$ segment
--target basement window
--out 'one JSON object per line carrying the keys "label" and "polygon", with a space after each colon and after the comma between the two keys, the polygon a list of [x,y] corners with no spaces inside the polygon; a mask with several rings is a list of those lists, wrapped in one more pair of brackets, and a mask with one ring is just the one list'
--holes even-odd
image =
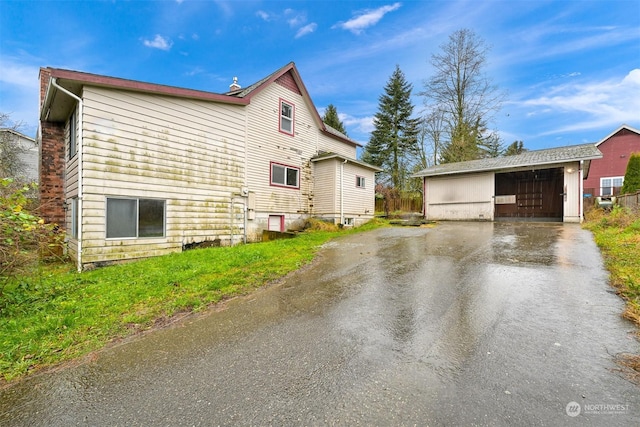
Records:
{"label": "basement window", "polygon": [[106,236],[108,239],[119,238],[143,238],[164,237],[165,233],[165,201],[154,199],[116,198],[107,198],[106,227]]}
{"label": "basement window", "polygon": [[285,101],[281,99],[280,102],[280,121],[279,130],[284,133],[291,135],[295,134],[294,133],[294,105]]}

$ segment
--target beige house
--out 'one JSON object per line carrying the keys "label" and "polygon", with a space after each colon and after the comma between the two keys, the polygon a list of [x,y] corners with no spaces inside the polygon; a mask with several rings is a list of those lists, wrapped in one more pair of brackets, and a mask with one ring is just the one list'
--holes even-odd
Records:
{"label": "beige house", "polygon": [[69,237],[69,251],[76,257],[79,267],[181,251],[186,247],[204,242],[223,245],[260,240],[264,229],[282,231],[300,226],[305,219],[313,216],[337,223],[357,226],[372,218],[374,210],[374,175],[378,168],[355,160],[358,143],[323,123],[294,65],[290,63],[251,86],[242,89],[234,79],[229,92],[222,94],[172,87],[60,69],[41,68],[41,197],[44,205],[52,208],[45,214],[47,219],[64,225]]}

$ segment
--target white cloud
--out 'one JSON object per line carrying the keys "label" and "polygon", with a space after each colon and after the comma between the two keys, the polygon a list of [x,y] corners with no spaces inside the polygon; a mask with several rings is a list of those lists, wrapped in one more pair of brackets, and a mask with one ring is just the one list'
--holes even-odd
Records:
{"label": "white cloud", "polygon": [[553,87],[547,91],[547,95],[522,101],[521,105],[529,109],[528,116],[535,116],[552,115],[556,117],[563,115],[569,119],[574,118],[571,124],[549,131],[545,135],[606,127],[614,128],[624,123],[634,123],[638,121],[638,113],[640,109],[640,69],[633,69],[623,78],[567,84]]}
{"label": "white cloud", "polygon": [[396,10],[401,7],[401,3],[397,2],[396,3],[371,10],[366,10],[359,15],[345,22],[340,22],[334,25],[332,28],[341,28],[350,31],[355,34],[360,34],[364,29],[376,24],[388,13]]}
{"label": "white cloud", "polygon": [[311,23],[307,25],[300,28],[297,32],[295,36],[295,38],[299,38],[311,33],[312,33],[316,30],[317,26],[317,24],[315,23]]}
{"label": "white cloud", "polygon": [[143,40],[143,44],[148,47],[154,48],[167,51],[171,49],[173,42],[168,38],[164,37],[157,33],[153,40],[149,40],[145,39]]}
{"label": "white cloud", "polygon": [[20,130],[26,134],[33,137],[36,131],[38,122],[39,74],[39,66],[26,63],[21,59],[6,56],[1,59],[0,88],[0,112],[8,114],[10,121],[24,125]]}
{"label": "white cloud", "polygon": [[338,113],[339,118],[348,130],[352,130],[354,134],[355,133],[369,134],[371,132],[375,129],[374,122],[374,116],[358,117],[354,117],[349,115]]}
{"label": "white cloud", "polygon": [[268,22],[269,20],[270,22],[271,16],[267,12],[260,10],[258,10],[255,14],[263,20]]}

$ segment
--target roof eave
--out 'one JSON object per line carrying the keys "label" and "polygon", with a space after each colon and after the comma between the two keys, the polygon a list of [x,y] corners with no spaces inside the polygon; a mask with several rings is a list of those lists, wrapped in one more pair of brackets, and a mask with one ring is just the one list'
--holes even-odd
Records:
{"label": "roof eave", "polygon": [[248,105],[249,101],[246,99],[210,92],[164,85],[98,75],[89,73],[60,69],[49,69],[51,73],[51,78],[56,78],[57,82],[63,86],[65,82],[73,82],[81,85],[103,87],[163,95],[218,102],[222,103],[238,105]]}
{"label": "roof eave", "polygon": [[311,162],[318,162],[326,160],[332,160],[332,159],[344,161],[353,164],[378,172],[382,171],[383,169],[373,165],[363,162],[344,156],[337,154],[332,154],[328,155],[324,155],[316,157],[310,159]]}
{"label": "roof eave", "polygon": [[601,155],[567,159],[562,159],[544,162],[531,163],[531,164],[524,163],[519,165],[506,165],[502,167],[491,167],[479,169],[468,169],[452,171],[444,171],[424,174],[422,173],[418,173],[411,176],[415,178],[426,177],[452,175],[492,172],[506,170],[515,170],[532,167],[542,166],[559,165],[571,162],[588,161],[603,158],[602,153]]}

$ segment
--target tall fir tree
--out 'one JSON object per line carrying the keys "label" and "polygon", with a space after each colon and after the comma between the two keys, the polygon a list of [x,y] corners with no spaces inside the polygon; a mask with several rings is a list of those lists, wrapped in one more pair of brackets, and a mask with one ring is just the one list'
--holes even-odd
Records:
{"label": "tall fir tree", "polygon": [[346,136],[348,135],[345,127],[343,123],[339,118],[336,107],[332,104],[329,104],[326,109],[323,117],[322,118],[323,122],[328,125],[344,134]]}
{"label": "tall fir tree", "polygon": [[410,170],[410,164],[419,151],[418,141],[419,119],[412,118],[413,106],[410,101],[412,85],[406,81],[404,74],[396,64],[396,68],[385,87],[384,92],[379,98],[378,112],[374,115],[374,129],[362,155],[362,160],[382,168],[383,172],[378,177],[400,191],[404,191],[408,186]]}

